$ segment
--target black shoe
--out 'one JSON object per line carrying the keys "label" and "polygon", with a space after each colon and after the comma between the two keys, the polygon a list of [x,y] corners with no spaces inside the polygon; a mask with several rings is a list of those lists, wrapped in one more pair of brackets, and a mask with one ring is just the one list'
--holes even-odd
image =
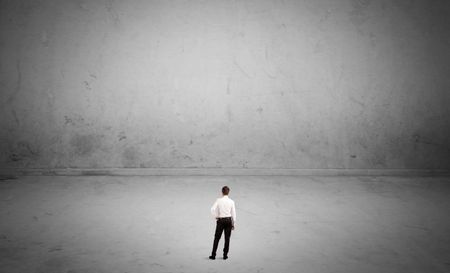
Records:
{"label": "black shoe", "polygon": [[225,255],[223,257],[224,260],[228,259],[228,257],[229,256]]}
{"label": "black shoe", "polygon": [[214,260],[215,260],[215,256],[209,256],[209,259]]}

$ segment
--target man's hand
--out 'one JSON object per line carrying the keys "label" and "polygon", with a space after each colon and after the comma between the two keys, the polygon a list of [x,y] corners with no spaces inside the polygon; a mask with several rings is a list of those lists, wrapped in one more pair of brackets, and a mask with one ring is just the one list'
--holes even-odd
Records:
{"label": "man's hand", "polygon": [[231,229],[234,230],[235,226],[234,228],[234,224]]}

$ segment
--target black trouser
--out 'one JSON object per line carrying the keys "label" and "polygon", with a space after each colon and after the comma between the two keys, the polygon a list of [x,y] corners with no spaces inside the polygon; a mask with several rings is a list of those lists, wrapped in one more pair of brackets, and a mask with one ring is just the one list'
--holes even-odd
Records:
{"label": "black trouser", "polygon": [[218,218],[216,226],[214,241],[212,253],[212,256],[216,257],[216,253],[218,246],[219,241],[221,237],[223,230],[225,234],[225,242],[223,252],[226,256],[229,250],[229,244],[231,233],[233,222],[232,224],[232,219],[231,217],[227,217],[225,218]]}

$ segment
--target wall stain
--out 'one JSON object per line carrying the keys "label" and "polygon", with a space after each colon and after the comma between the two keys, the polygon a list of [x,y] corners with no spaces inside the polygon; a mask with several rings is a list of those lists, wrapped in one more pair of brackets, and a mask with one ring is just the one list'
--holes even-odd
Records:
{"label": "wall stain", "polygon": [[52,257],[47,260],[42,264],[37,272],[39,273],[56,272],[66,272],[68,271],[64,269],[74,262],[71,258],[64,256],[58,256],[56,257]]}
{"label": "wall stain", "polygon": [[239,69],[242,73],[243,74],[248,78],[252,78],[248,73],[247,71],[242,68],[236,60],[233,60],[234,65]]}
{"label": "wall stain", "polygon": [[92,89],[88,81],[84,81],[83,83],[84,83],[86,91],[87,90],[92,90]]}
{"label": "wall stain", "polygon": [[134,167],[139,165],[138,163],[139,159],[138,150],[133,146],[129,146],[131,147],[126,147],[122,154],[122,163],[124,166],[125,167]]}
{"label": "wall stain", "polygon": [[16,90],[15,94],[19,93],[21,89],[22,81],[22,79],[21,64],[20,60],[17,60],[16,62],[17,78],[16,86]]}
{"label": "wall stain", "polygon": [[18,125],[20,125],[20,122],[17,115],[16,111],[13,109],[11,112],[13,116],[15,121],[17,124]]}
{"label": "wall stain", "polygon": [[275,79],[278,77],[275,75],[271,75],[273,74],[269,73],[264,67],[262,68],[264,72],[269,78]]}
{"label": "wall stain", "polygon": [[67,115],[64,116],[64,125],[77,126],[91,126],[92,124],[93,123],[86,122],[84,118],[81,115],[75,114],[69,116]]}
{"label": "wall stain", "polygon": [[437,142],[426,138],[418,134],[414,134],[412,137],[414,143],[421,144],[431,145],[439,147],[444,149],[448,151],[450,151],[450,147],[447,147],[449,146]]}
{"label": "wall stain", "polygon": [[332,12],[328,9],[324,12],[326,13],[322,16],[321,17],[319,21],[319,27],[323,30],[324,30],[323,25],[329,20],[331,13]]}
{"label": "wall stain", "polygon": [[13,94],[9,97],[7,101],[9,105],[12,101],[14,101],[15,100],[22,88],[22,76],[21,67],[21,63],[20,59],[17,59],[16,62],[16,74],[17,72],[16,86]]}
{"label": "wall stain", "polygon": [[226,110],[227,118],[228,122],[232,122],[233,120],[233,114],[231,108],[231,107],[228,103]]}
{"label": "wall stain", "polygon": [[71,125],[75,125],[75,124],[71,118],[67,116],[64,116],[65,122],[64,123],[65,125],[70,124]]}
{"label": "wall stain", "polygon": [[10,160],[15,162],[18,161],[22,160],[22,158],[19,154],[15,153],[13,153],[9,155],[9,158]]}
{"label": "wall stain", "polygon": [[371,156],[371,164],[372,166],[381,167],[386,167],[386,163],[387,159],[386,158],[386,154],[380,150],[377,151],[379,152],[374,152]]}
{"label": "wall stain", "polygon": [[73,149],[75,154],[83,156],[88,156],[93,154],[100,147],[101,143],[101,136],[97,135],[74,135],[70,141],[70,143]]}
{"label": "wall stain", "polygon": [[365,103],[362,102],[358,100],[351,96],[347,97],[349,98],[349,100],[359,105],[363,108],[367,107],[366,106]]}
{"label": "wall stain", "polygon": [[79,2],[78,4],[80,9],[87,11],[89,11],[89,9],[87,5],[84,1],[79,1]]}
{"label": "wall stain", "polygon": [[415,1],[413,0],[404,0],[402,1],[387,1],[389,2],[393,5],[396,6],[404,12],[409,12],[413,9],[415,5]]}
{"label": "wall stain", "polygon": [[117,136],[119,141],[121,141],[125,139],[127,139],[127,137],[124,131],[122,131],[117,135],[119,136]]}
{"label": "wall stain", "polygon": [[241,160],[239,164],[243,167],[241,168],[247,169],[248,167],[248,163],[250,163],[246,160],[243,160],[242,162]]}
{"label": "wall stain", "polygon": [[109,13],[114,25],[117,26],[120,24],[120,18],[118,13],[114,7],[113,8],[114,0],[109,0],[107,1],[106,2],[106,8],[108,12]]}
{"label": "wall stain", "polygon": [[357,27],[358,27],[365,23],[369,18],[366,14],[366,11],[369,6],[371,2],[371,0],[350,0],[351,5],[353,9],[349,14],[351,23]]}
{"label": "wall stain", "polygon": [[92,78],[84,81],[83,82],[84,86],[86,90],[92,90],[92,83],[97,80],[97,78],[96,74],[92,73],[89,73],[89,77]]}
{"label": "wall stain", "polygon": [[201,134],[201,137],[203,137],[207,139],[208,140],[210,140],[218,136],[216,133],[207,133],[209,134],[204,135],[206,134]]}
{"label": "wall stain", "polygon": [[[17,176],[9,175],[0,175],[0,181],[15,180],[19,178]],[[11,200],[12,198],[12,196],[9,197],[3,200]]]}
{"label": "wall stain", "polygon": [[41,37],[41,41],[42,45],[46,48],[48,48],[49,44],[49,40],[48,33],[45,29],[43,32],[42,30]]}
{"label": "wall stain", "polygon": [[38,158],[40,154],[38,149],[34,147],[33,146],[33,145],[26,141],[18,141],[14,146],[8,157],[10,161],[17,162],[17,161],[21,161],[29,159],[34,160]]}

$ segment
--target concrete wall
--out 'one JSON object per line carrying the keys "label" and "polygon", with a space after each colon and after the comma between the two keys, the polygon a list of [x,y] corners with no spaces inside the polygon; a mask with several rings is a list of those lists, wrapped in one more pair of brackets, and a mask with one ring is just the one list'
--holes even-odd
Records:
{"label": "concrete wall", "polygon": [[0,89],[0,168],[75,167],[79,168],[132,167],[307,168],[450,168],[450,1],[372,1],[368,0],[242,1],[213,0],[207,1],[12,1],[0,1]]}

